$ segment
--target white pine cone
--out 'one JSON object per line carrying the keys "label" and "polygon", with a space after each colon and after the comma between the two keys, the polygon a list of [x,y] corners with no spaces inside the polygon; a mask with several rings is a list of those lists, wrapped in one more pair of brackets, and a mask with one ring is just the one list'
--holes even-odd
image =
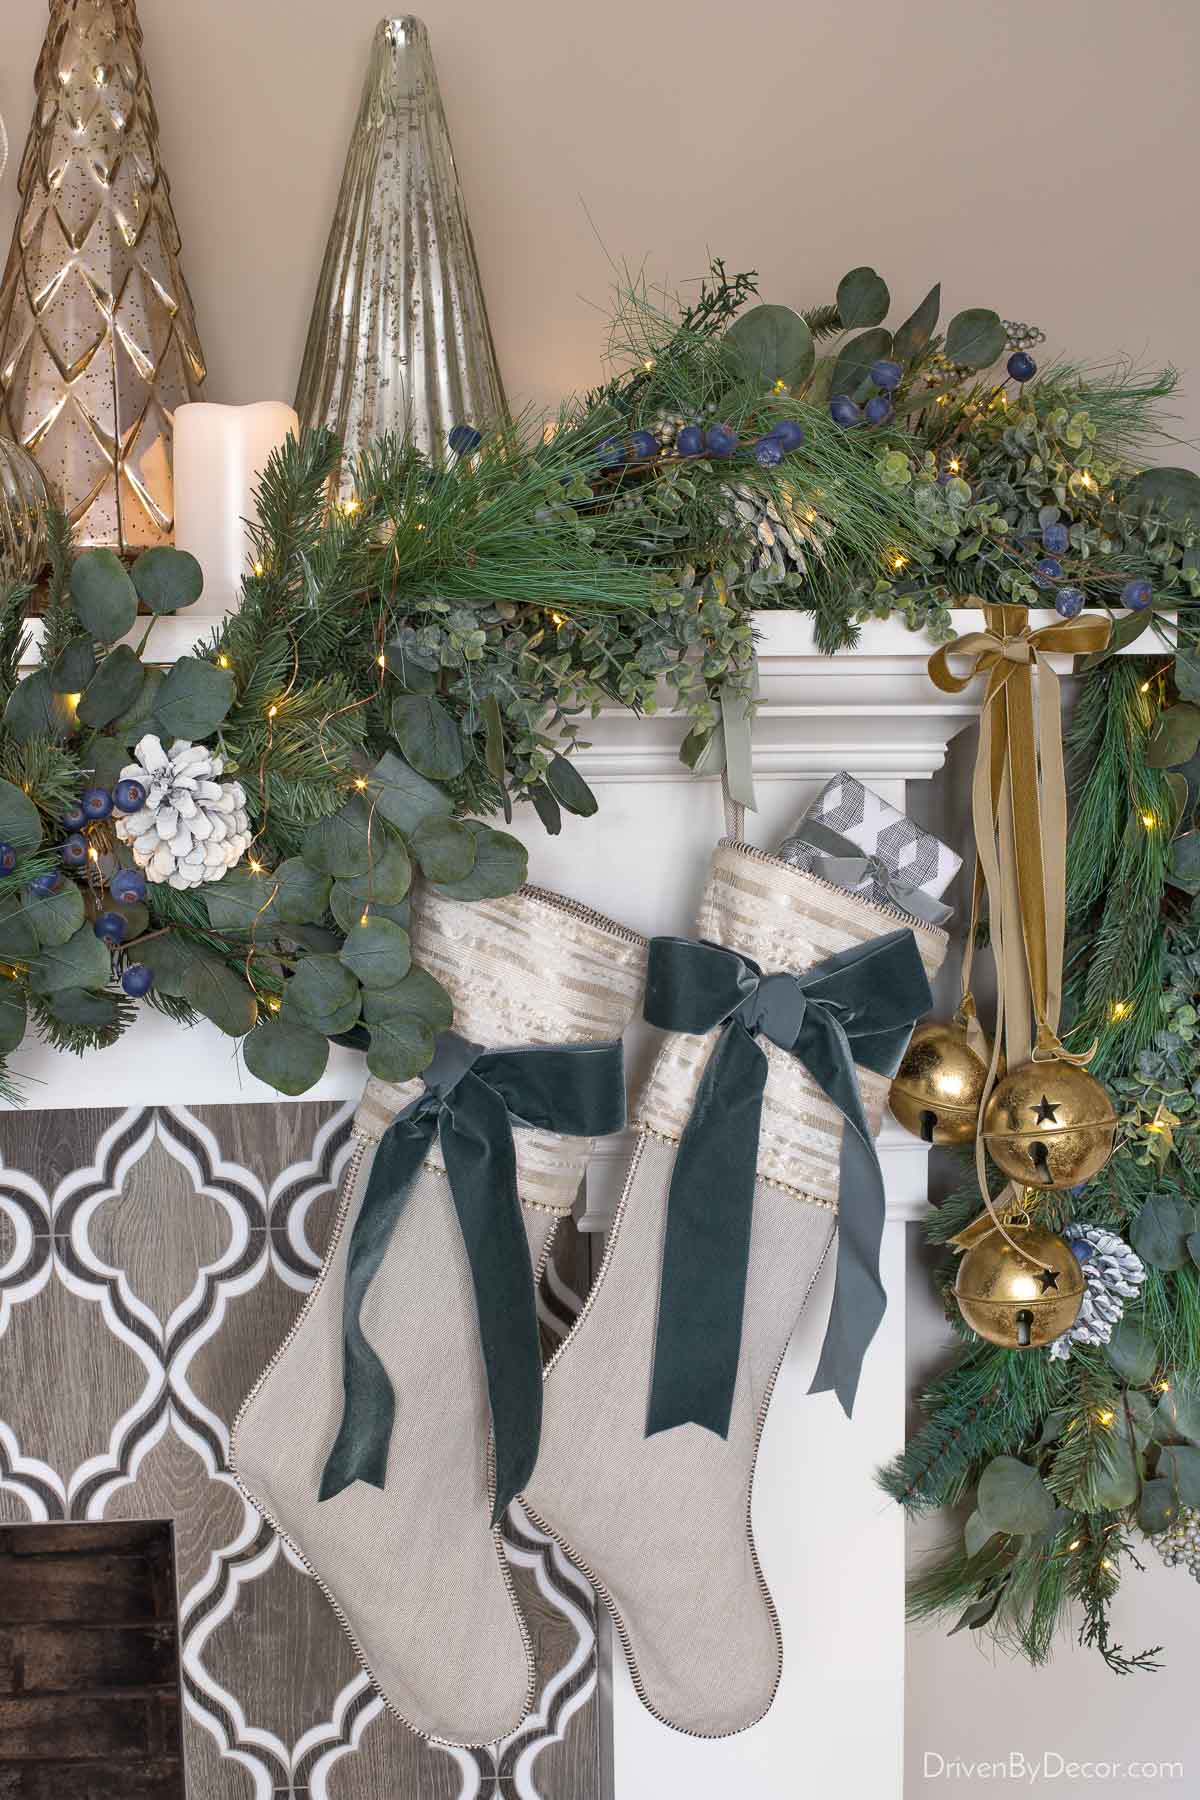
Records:
{"label": "white pine cone", "polygon": [[135,860],[150,882],[186,889],[221,879],[240,859],[252,841],[243,788],[237,781],[219,781],[224,765],[219,754],[179,739],[167,750],[156,735],[147,735],[135,746],[135,761],[121,771],[121,780],[135,780],[147,790],[143,808],[132,814],[115,814],[116,836],[131,846]]}
{"label": "white pine cone", "polygon": [[1074,1343],[1098,1344],[1110,1341],[1113,1330],[1123,1316],[1125,1299],[1135,1298],[1147,1272],[1139,1257],[1119,1236],[1103,1227],[1075,1223],[1067,1226],[1064,1234],[1073,1247],[1086,1244],[1092,1253],[1081,1261],[1086,1285],[1079,1312],[1073,1325],[1050,1346],[1050,1357],[1055,1360],[1068,1359]]}

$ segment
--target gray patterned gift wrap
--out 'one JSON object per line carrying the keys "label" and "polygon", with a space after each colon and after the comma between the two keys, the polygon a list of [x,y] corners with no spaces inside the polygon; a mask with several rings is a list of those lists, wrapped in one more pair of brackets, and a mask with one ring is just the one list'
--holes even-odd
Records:
{"label": "gray patterned gift wrap", "polygon": [[[835,775],[785,837],[776,853],[783,861],[811,873],[818,873],[878,904],[903,904],[907,890],[937,903],[961,867],[962,858],[844,770]],[[855,852],[866,865],[832,872],[831,858],[852,858]],[[929,922],[941,923],[948,914],[948,909],[928,909]]]}

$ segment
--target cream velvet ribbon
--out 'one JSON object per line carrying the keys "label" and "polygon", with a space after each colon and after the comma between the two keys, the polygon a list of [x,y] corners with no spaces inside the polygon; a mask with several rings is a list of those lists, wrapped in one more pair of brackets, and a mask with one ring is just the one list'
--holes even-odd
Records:
{"label": "cream velvet ribbon", "polygon": [[[988,1188],[982,1124],[1004,1050],[1010,1070],[1031,1059],[1087,1063],[1096,1048],[1077,1056],[1066,1051],[1059,1038],[1065,929],[1067,807],[1059,679],[1047,658],[1050,653],[1092,653],[1108,647],[1110,620],[1084,615],[1032,629],[1025,605],[982,604],[986,627],[941,646],[929,660],[929,676],[942,692],[958,694],[980,675],[987,675],[972,790],[972,808],[977,857],[959,1017],[980,1055],[984,1047],[969,983],[981,894],[986,885],[998,989],[996,1025],[976,1134],[976,1165],[982,1196],[996,1226],[1013,1248],[1019,1250],[1001,1223]],[[958,676],[948,666],[951,655],[970,659],[968,672]]]}

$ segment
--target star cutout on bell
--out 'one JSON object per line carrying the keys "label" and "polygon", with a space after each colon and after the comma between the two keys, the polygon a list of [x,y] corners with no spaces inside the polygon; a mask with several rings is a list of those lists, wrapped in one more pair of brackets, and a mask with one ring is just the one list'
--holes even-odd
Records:
{"label": "star cutout on bell", "polygon": [[1035,1122],[1040,1123],[1048,1122],[1057,1123],[1057,1110],[1060,1103],[1051,1103],[1044,1093],[1035,1111]]}
{"label": "star cutout on bell", "polygon": [[1042,1293],[1044,1294],[1052,1290],[1058,1292],[1059,1272],[1048,1267],[1043,1269],[1038,1277]]}

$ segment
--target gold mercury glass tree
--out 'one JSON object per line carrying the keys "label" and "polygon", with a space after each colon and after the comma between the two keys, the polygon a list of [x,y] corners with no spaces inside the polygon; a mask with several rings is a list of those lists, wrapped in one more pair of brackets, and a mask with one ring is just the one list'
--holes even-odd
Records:
{"label": "gold mercury glass tree", "polygon": [[180,240],[159,151],[157,118],[142,54],[142,34],[133,0],[51,0],[49,25],[35,74],[36,106],[19,173],[20,207],[0,293],[0,427],[29,449],[75,525],[77,542],[129,552],[170,540],[173,528],[172,413],[176,404],[199,397],[206,369],[180,261]]}
{"label": "gold mercury glass tree", "polygon": [[504,416],[505,404],[463,193],[459,182],[426,28],[420,20],[407,15],[379,22],[314,305],[296,401],[302,427],[326,424],[336,431],[350,457],[387,430],[402,434],[436,460],[445,456],[449,431],[456,425],[486,426]]}

